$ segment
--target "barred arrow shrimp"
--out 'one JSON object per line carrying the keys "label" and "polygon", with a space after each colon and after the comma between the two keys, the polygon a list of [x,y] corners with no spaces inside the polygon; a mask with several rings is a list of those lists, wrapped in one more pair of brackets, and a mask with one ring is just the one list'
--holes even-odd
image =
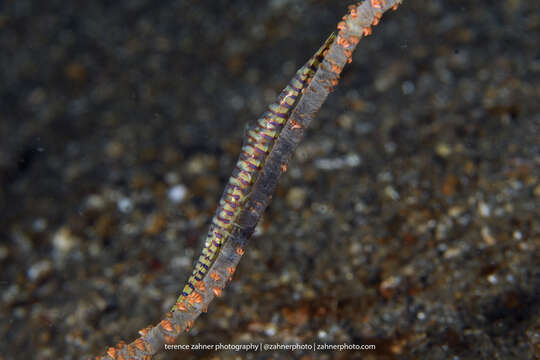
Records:
{"label": "barred arrow shrimp", "polygon": [[327,50],[335,39],[335,34],[332,34],[315,54],[298,70],[289,83],[281,92],[275,102],[269,105],[268,109],[247,132],[241,152],[232,174],[228,181],[209,229],[202,251],[186,284],[171,311],[173,311],[186,308],[195,301],[193,292],[199,283],[207,273],[221,248],[229,236],[245,201],[256,178],[274,142],[287,120],[297,100],[308,84],[323,60]]}

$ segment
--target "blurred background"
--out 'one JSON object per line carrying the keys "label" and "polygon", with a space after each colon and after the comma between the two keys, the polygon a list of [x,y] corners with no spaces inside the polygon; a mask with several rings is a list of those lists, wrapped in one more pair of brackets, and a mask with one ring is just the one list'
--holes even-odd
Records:
{"label": "blurred background", "polygon": [[[301,343],[376,344],[376,350],[357,352],[255,352],[165,351],[156,358],[221,358],[530,359],[540,354],[540,100],[540,5],[534,1],[405,1],[398,11],[387,13],[370,38],[362,39],[336,90],[332,93],[298,149],[224,297],[216,300],[179,344]],[[346,12],[349,1],[299,0],[244,1],[49,1],[6,0],[0,6],[0,359],[69,359],[101,354],[118,340],[132,341],[140,328],[157,323],[174,302],[189,274],[225,183],[239,154],[245,126],[254,122],[302,64],[317,50]]]}

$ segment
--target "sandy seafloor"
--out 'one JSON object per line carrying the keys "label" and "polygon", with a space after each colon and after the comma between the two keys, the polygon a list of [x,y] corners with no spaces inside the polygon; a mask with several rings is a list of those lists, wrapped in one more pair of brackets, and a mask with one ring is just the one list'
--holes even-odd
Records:
{"label": "sandy seafloor", "polygon": [[[184,344],[303,343],[375,344],[377,350],[332,352],[312,351],[281,352],[165,351],[156,358],[447,359],[531,359],[540,356],[540,4],[535,1],[410,1],[384,17],[372,36],[362,40],[336,91],[332,93],[298,150],[228,289],[177,343]],[[346,12],[347,1],[68,1],[9,0],[0,5],[0,359],[67,359],[102,354],[109,345],[134,339],[139,328],[158,322],[175,300],[189,273],[224,185],[239,152],[245,127],[258,117],[304,61],[317,49]]]}

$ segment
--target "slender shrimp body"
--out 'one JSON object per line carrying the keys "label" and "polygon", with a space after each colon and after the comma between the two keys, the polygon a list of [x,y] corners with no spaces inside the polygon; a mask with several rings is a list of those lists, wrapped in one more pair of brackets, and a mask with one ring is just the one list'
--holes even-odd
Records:
{"label": "slender shrimp body", "polygon": [[178,309],[179,304],[183,304],[196,288],[198,283],[207,274],[221,247],[230,235],[240,212],[258,173],[264,163],[266,157],[288,118],[298,98],[313,76],[324,58],[324,54],[334,40],[336,35],[332,34],[318,51],[298,70],[289,83],[281,92],[275,102],[269,105],[268,109],[247,133],[239,158],[225,188],[224,192],[220,200],[219,205],[213,218],[201,253],[196,263],[193,271],[172,310]]}

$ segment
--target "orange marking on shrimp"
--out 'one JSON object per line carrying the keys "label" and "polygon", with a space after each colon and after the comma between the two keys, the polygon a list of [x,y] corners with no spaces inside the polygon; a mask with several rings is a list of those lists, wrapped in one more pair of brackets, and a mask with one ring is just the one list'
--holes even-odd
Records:
{"label": "orange marking on shrimp", "polygon": [[338,35],[337,43],[343,47],[344,48],[346,48],[350,46],[350,44],[348,40],[344,37],[340,35]]}
{"label": "orange marking on shrimp", "polygon": [[203,299],[202,295],[195,291],[193,291],[188,297],[189,300],[188,300],[191,304],[196,303],[200,303],[204,300]]}
{"label": "orange marking on shrimp", "polygon": [[356,5],[349,5],[349,14],[352,19],[356,18],[358,16],[357,13],[357,9]]}
{"label": "orange marking on shrimp", "polygon": [[363,35],[366,36],[370,35],[372,34],[372,30],[370,26],[368,26],[364,28],[363,31]]}
{"label": "orange marking on shrimp", "polygon": [[345,30],[347,27],[346,23],[343,21],[342,21],[338,23],[337,28],[337,29],[341,30]]}
{"label": "orange marking on shrimp", "polygon": [[149,328],[150,328],[152,327],[148,327],[141,329],[137,332],[142,336],[146,336],[148,334],[149,330]]}
{"label": "orange marking on shrimp", "polygon": [[222,278],[220,276],[217,272],[213,271],[215,272],[210,273],[210,277],[215,281],[217,282],[218,281]]}
{"label": "orange marking on shrimp", "polygon": [[383,0],[371,0],[370,3],[373,8],[381,9],[385,4],[385,1]]}
{"label": "orange marking on shrimp", "polygon": [[372,24],[374,26],[378,25],[382,17],[382,13],[380,12],[379,12],[375,14]]}
{"label": "orange marking on shrimp", "polygon": [[136,356],[136,352],[133,346],[128,345],[127,348],[128,352],[130,356],[134,357]]}
{"label": "orange marking on shrimp", "polygon": [[140,350],[141,351],[145,352],[146,350],[145,345],[142,339],[138,338],[133,342],[134,346]]}
{"label": "orange marking on shrimp", "polygon": [[241,256],[245,253],[244,249],[243,249],[239,247],[239,248],[236,249],[236,253]]}
{"label": "orange marking on shrimp", "polygon": [[194,305],[192,304],[196,303],[200,302],[198,296],[197,297],[198,293],[195,291],[192,292],[192,293],[188,295],[186,299],[189,304]]}
{"label": "orange marking on shrimp", "polygon": [[282,164],[281,167],[282,172],[285,173],[287,170],[287,164]]}
{"label": "orange marking on shrimp", "polygon": [[227,270],[231,276],[232,275],[233,275],[236,269],[235,267],[228,267]]}
{"label": "orange marking on shrimp", "polygon": [[111,357],[113,359],[115,359],[117,354],[117,350],[113,347],[109,347],[109,349],[107,351],[107,355]]}
{"label": "orange marking on shrimp", "polygon": [[330,70],[334,73],[339,74],[341,71],[342,70],[340,66],[334,63],[331,63],[331,65]]}
{"label": "orange marking on shrimp", "polygon": [[124,356],[120,353],[119,352],[117,359],[120,360],[126,360]]}
{"label": "orange marking on shrimp", "polygon": [[186,331],[189,332],[189,331],[193,325],[194,324],[193,320],[188,320],[187,322]]}
{"label": "orange marking on shrimp", "polygon": [[184,303],[178,302],[175,305],[177,310],[187,312],[187,309]]}
{"label": "orange marking on shrimp", "polygon": [[398,9],[399,4],[397,2],[391,9],[394,11]]}
{"label": "orange marking on shrimp", "polygon": [[212,290],[217,297],[220,297],[222,294],[222,289],[216,287],[215,286]]}
{"label": "orange marking on shrimp", "polygon": [[291,122],[291,129],[301,129],[302,127],[299,123],[292,119],[290,120]]}
{"label": "orange marking on shrimp", "polygon": [[168,320],[162,320],[159,325],[165,330],[170,332],[174,332],[174,329],[171,322]]}
{"label": "orange marking on shrimp", "polygon": [[196,282],[198,283],[194,286],[202,292],[205,292],[206,291],[206,287],[203,281],[202,280],[198,282]]}

